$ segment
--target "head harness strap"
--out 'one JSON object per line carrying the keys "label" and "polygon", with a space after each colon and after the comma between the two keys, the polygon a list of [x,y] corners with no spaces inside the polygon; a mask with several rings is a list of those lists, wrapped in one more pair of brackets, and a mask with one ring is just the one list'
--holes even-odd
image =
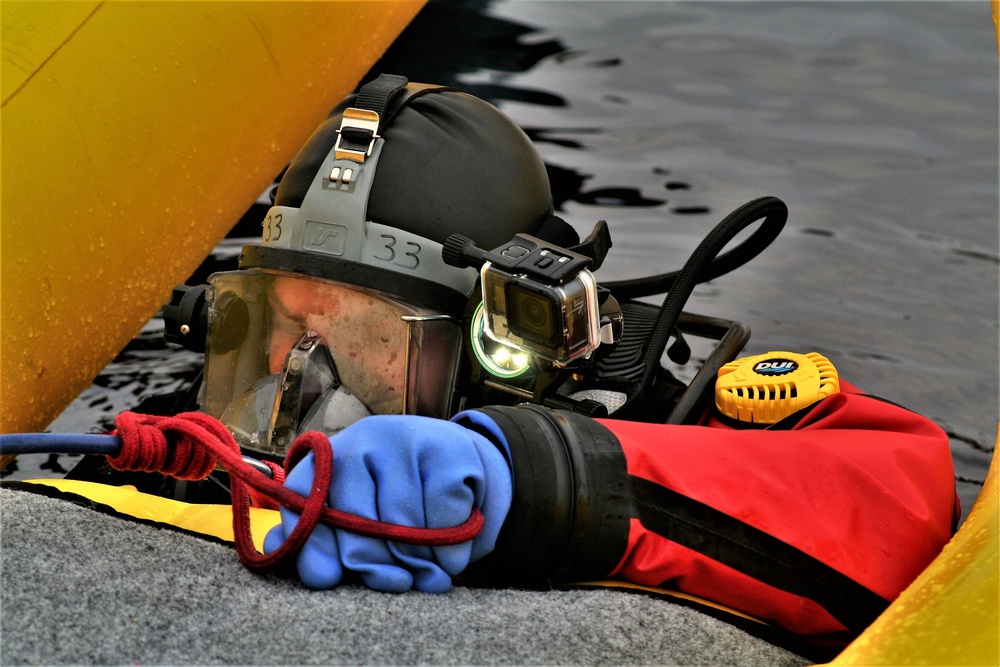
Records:
{"label": "head harness strap", "polygon": [[[475,284],[476,271],[446,266],[441,257],[441,244],[412,233],[368,220],[367,205],[376,169],[385,140],[379,133],[389,122],[396,112],[417,96],[432,91],[452,90],[441,86],[409,84],[403,76],[383,75],[362,87],[352,106],[344,110],[336,144],[321,165],[299,207],[273,206],[266,217],[261,245],[267,248],[315,253],[317,258],[327,257],[331,269],[359,264],[441,284],[466,297]],[[277,254],[268,252],[259,256],[275,259],[285,257],[288,262],[279,262],[269,268],[302,271],[301,260],[281,252]],[[342,276],[328,276],[350,282],[346,274]]]}
{"label": "head harness strap", "polygon": [[346,159],[362,163],[371,155],[376,140],[380,136],[379,132],[386,126],[398,110],[406,105],[412,98],[432,90],[451,90],[445,87],[427,84],[409,84],[405,76],[382,74],[376,79],[364,85],[359,91],[353,104],[344,111],[342,121],[334,151],[337,159]]}

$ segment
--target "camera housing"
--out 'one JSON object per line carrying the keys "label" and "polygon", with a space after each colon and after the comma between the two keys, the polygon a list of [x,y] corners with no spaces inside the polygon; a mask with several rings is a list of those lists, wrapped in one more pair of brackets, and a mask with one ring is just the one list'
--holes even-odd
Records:
{"label": "camera housing", "polygon": [[447,263],[458,266],[480,266],[484,327],[484,334],[503,344],[528,353],[557,367],[565,367],[578,359],[587,357],[601,344],[597,282],[589,270],[590,258],[550,244],[526,234],[517,234],[511,241],[490,252],[481,250],[465,237],[454,235],[446,242],[443,255]]}
{"label": "camera housing", "polygon": [[564,366],[578,358],[588,356],[600,343],[597,313],[597,287],[595,279],[589,271],[584,270],[565,283],[553,285],[538,282],[528,275],[510,273],[488,262],[481,270],[485,319],[485,333],[498,341],[510,346],[533,354],[558,366]]}

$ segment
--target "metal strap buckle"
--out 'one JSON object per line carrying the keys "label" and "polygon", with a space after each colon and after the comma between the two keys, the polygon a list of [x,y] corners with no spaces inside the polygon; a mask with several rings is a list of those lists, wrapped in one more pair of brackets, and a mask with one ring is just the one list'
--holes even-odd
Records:
{"label": "metal strap buckle", "polygon": [[[379,137],[378,132],[380,120],[379,114],[373,111],[351,107],[344,111],[341,125],[337,132],[338,136],[334,149],[335,153],[335,159],[345,159],[364,164],[365,159],[371,154],[375,141]],[[367,148],[347,147],[343,145],[345,129],[364,131],[370,138]]]}

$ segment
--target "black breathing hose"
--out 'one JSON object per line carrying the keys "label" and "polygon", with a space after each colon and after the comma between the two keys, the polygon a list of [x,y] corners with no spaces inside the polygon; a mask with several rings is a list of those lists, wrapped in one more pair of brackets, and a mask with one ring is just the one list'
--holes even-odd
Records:
{"label": "black breathing hose", "polygon": [[[746,203],[725,217],[702,241],[679,271],[643,279],[603,284],[617,298],[622,299],[662,292],[665,284],[669,292],[662,305],[646,348],[643,374],[636,399],[640,399],[650,389],[663,353],[684,306],[696,285],[722,275],[743,264],[758,254],[777,237],[787,220],[788,210],[784,202],[775,197],[764,197]],[[721,256],[716,256],[740,231],[761,218],[763,222],[753,234],[737,247]]]}
{"label": "black breathing hose", "polygon": [[[774,205],[783,211],[780,221],[768,219],[750,236],[733,249],[714,258],[698,278],[699,283],[715,279],[743,265],[755,257],[773,242],[780,232],[787,217],[787,208],[781,200],[774,197],[764,197],[747,203],[729,215],[713,231],[720,229],[736,216],[748,214],[745,210],[751,207]],[[684,269],[676,271],[640,278],[606,282],[602,282],[600,286],[608,288],[619,301],[669,292]],[[732,239],[731,235],[726,237],[726,242]],[[770,215],[765,210],[761,215]],[[750,222],[760,218],[752,218]],[[704,240],[709,241],[711,235]]]}

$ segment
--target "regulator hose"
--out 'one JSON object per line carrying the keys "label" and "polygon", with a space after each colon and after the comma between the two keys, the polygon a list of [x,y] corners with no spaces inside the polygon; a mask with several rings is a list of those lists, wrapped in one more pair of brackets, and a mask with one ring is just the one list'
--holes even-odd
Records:
{"label": "regulator hose", "polygon": [[[741,265],[758,254],[777,237],[787,220],[788,210],[783,200],[768,196],[750,201],[729,214],[709,232],[679,271],[634,282],[659,287],[659,281],[671,285],[653,327],[643,361],[644,369],[636,399],[640,399],[649,392],[664,351],[684,306],[697,284],[724,274]],[[717,257],[718,253],[741,231],[763,217],[763,222],[753,235],[731,251]],[[617,298],[624,293],[636,296],[652,293],[625,289],[616,291],[612,284],[605,284]]]}
{"label": "regulator hose", "polygon": [[[774,210],[763,210],[760,215],[766,217],[762,225],[750,236],[731,250],[714,258],[697,277],[697,283],[709,281],[728,273],[747,263],[770,245],[780,233],[787,218],[787,208],[781,200],[774,197],[764,197],[747,203],[732,213],[717,226],[716,231],[735,216],[748,213],[746,209],[759,206],[768,209],[773,206]],[[608,288],[619,301],[669,292],[684,269],[676,271],[640,278],[601,282],[601,286]],[[726,242],[730,241],[733,236],[728,236]]]}
{"label": "regulator hose", "polygon": [[[107,434],[49,433],[18,433],[14,434],[0,434],[0,456],[15,457],[19,455],[40,454],[90,455],[116,457],[120,455],[122,448],[122,441],[120,436]],[[269,477],[273,477],[273,470],[263,462],[247,455],[242,455],[243,462],[257,471]]]}
{"label": "regulator hose", "polygon": [[0,456],[14,456],[28,454],[58,453],[72,455],[96,455],[115,456],[121,451],[121,439],[113,435],[90,434],[22,433],[20,434],[0,434]]}

